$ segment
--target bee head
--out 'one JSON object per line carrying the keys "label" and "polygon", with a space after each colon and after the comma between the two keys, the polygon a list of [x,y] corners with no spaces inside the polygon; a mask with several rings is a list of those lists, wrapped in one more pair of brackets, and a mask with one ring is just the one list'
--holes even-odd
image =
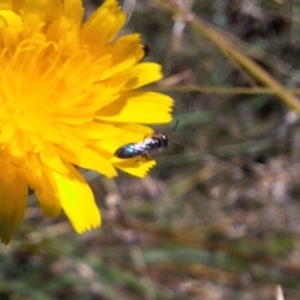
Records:
{"label": "bee head", "polygon": [[162,132],[160,139],[161,137],[162,146],[165,148],[169,147],[168,146],[168,137],[164,134]]}

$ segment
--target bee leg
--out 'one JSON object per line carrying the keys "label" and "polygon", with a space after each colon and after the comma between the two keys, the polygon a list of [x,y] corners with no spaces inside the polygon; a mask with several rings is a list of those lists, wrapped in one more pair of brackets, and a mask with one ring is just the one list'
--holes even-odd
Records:
{"label": "bee leg", "polygon": [[141,153],[140,156],[146,160],[150,160],[150,158],[148,154],[146,153]]}
{"label": "bee leg", "polygon": [[145,159],[148,161],[152,160],[152,157],[150,155],[146,154],[144,154]]}
{"label": "bee leg", "polygon": [[137,157],[137,161],[139,165],[143,164],[144,161],[145,163],[145,160],[149,160],[149,159],[146,153],[143,153],[138,156],[140,157]]}

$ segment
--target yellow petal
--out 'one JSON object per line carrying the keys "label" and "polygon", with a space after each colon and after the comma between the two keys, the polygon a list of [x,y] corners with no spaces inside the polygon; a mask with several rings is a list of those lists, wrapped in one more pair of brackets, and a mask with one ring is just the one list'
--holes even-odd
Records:
{"label": "yellow petal", "polygon": [[27,13],[41,15],[47,14],[49,19],[50,15],[52,20],[56,18],[54,17],[58,17],[57,12],[61,11],[62,5],[62,1],[60,0],[25,0],[27,1],[23,1],[22,9]]}
{"label": "yellow petal", "polygon": [[81,38],[83,43],[89,45],[90,49],[92,52],[96,51],[112,41],[116,37],[118,33],[125,23],[126,19],[126,15],[125,14],[118,5],[116,0],[106,0],[90,17],[87,22],[83,25]]}
{"label": "yellow petal", "polygon": [[0,10],[0,21],[1,21],[0,25],[1,30],[3,28],[7,28],[11,31],[19,31],[23,29],[23,24],[21,19],[20,16],[19,16],[13,12],[8,10]]}
{"label": "yellow petal", "polygon": [[9,161],[1,160],[0,185],[0,235],[3,243],[8,244],[10,240],[10,237],[13,231],[17,229],[21,222],[26,208],[27,202],[28,185],[20,172],[20,170],[10,165]]}
{"label": "yellow petal", "polygon": [[173,99],[166,95],[158,93],[150,92],[141,92],[133,91],[131,92],[123,93],[119,100],[111,104],[106,106],[99,110],[96,117],[100,120],[111,121],[116,122],[145,123],[143,124],[152,123],[166,123],[172,121],[171,111],[171,107],[173,104]]}
{"label": "yellow petal", "polygon": [[37,189],[35,189],[35,194],[39,203],[40,204],[43,215],[47,217],[54,217],[58,216],[61,210],[60,199],[58,194],[56,193],[54,188],[55,184],[53,180],[52,176],[47,176],[50,172],[49,171],[44,173],[44,178],[43,178],[39,180],[35,180],[35,185],[37,185],[40,187]]}
{"label": "yellow petal", "polygon": [[57,19],[62,15],[63,5],[63,1],[59,0],[27,0],[25,1],[21,1],[21,4],[17,5],[16,9],[20,10],[23,12],[22,16],[24,24],[26,24],[27,30],[29,27],[32,31],[36,31],[39,28],[46,23],[51,23],[51,21]]}
{"label": "yellow petal", "polygon": [[[47,167],[43,165],[41,159],[36,155],[32,154],[28,154],[25,159],[24,174],[31,188],[34,189],[37,198],[40,204],[43,215],[50,217],[55,217],[60,213],[61,209],[60,200],[55,190],[56,184],[54,180],[52,175],[54,171],[52,168],[48,169]],[[65,165],[63,169],[67,169]]]}
{"label": "yellow petal", "polygon": [[120,129],[113,124],[109,124],[96,122],[92,122],[80,127],[78,126],[76,129],[77,134],[81,136],[81,135],[87,137],[92,140],[107,140],[105,139],[112,137],[110,136],[115,136],[120,134]]}
{"label": "yellow petal", "polygon": [[64,13],[63,13],[68,19],[72,19],[75,25],[76,24],[80,29],[84,11],[82,4],[82,1],[78,0],[65,0],[63,6],[64,4]]}
{"label": "yellow petal", "polygon": [[58,154],[56,150],[56,147],[50,144],[48,144],[48,146],[47,151],[42,151],[44,152],[39,153],[39,155],[41,162],[44,166],[49,168],[49,169],[57,172],[63,174],[68,174],[68,170],[69,171],[66,167],[62,159]]}
{"label": "yellow petal", "polygon": [[160,80],[162,77],[161,66],[155,63],[140,63],[135,66],[131,68],[127,69],[123,72],[116,75],[106,82],[106,86],[114,87],[115,89],[122,90],[133,90],[153,82]]}
{"label": "yellow petal", "polygon": [[150,169],[156,165],[156,161],[152,159],[147,159],[135,158],[133,159],[119,160],[115,160],[114,165],[114,166],[131,175],[142,178],[146,176]]}
{"label": "yellow petal", "polygon": [[3,0],[1,1],[0,2],[0,10],[11,10],[12,8],[12,4],[11,2],[13,1],[9,0]]}
{"label": "yellow petal", "polygon": [[107,46],[102,47],[97,50],[97,53],[100,57],[100,64],[104,59],[109,62],[106,67],[99,72],[99,80],[104,80],[132,67],[140,61],[144,56],[144,52],[142,44],[141,46],[140,35],[138,34],[131,34],[122,37]]}
{"label": "yellow petal", "polygon": [[69,219],[73,226],[76,232],[80,234],[92,228],[100,227],[101,222],[100,213],[96,205],[93,194],[90,188],[81,175],[75,170],[76,169],[69,164],[69,175],[67,176],[58,173],[54,173],[53,177],[57,185],[56,190],[61,201],[61,205],[65,213]]}
{"label": "yellow petal", "polygon": [[18,15],[11,11],[7,10],[1,10],[0,13],[0,45],[1,49],[6,48],[10,50],[14,48],[16,44],[19,40],[19,35],[20,35],[22,31],[24,26],[23,25],[22,19]]}
{"label": "yellow petal", "polygon": [[79,166],[86,169],[90,169],[95,170],[104,175],[111,178],[117,175],[115,170],[110,161],[106,158],[110,155],[104,151],[103,151],[101,147],[98,149],[93,147],[93,143],[89,148],[88,146],[84,148],[78,153],[72,151],[71,146],[69,149],[57,147],[57,151],[65,160],[70,162],[77,166]]}

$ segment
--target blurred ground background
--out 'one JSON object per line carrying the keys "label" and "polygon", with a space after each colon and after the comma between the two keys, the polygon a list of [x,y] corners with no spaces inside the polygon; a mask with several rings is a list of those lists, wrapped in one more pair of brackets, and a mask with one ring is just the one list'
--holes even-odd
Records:
{"label": "blurred ground background", "polygon": [[[224,54],[222,47],[212,42],[178,12],[183,8],[193,13],[194,17],[211,25],[221,33],[221,37],[262,67],[273,78],[289,89],[298,87],[300,80],[300,2],[289,0],[248,0],[172,1],[138,0],[130,7],[133,11],[124,32],[140,32],[144,44],[149,44],[150,50],[145,60],[158,62],[163,66],[165,80],[152,88],[167,93],[176,99],[174,123],[154,128],[167,134],[171,139],[184,145],[186,149],[176,144],[156,155],[157,165],[145,179],[141,180],[122,174],[113,182],[90,172],[85,173],[93,188],[103,217],[103,226],[82,236],[76,235],[63,215],[55,220],[42,218],[36,203],[32,201],[20,230],[9,246],[0,246],[0,300],[17,300],[80,299],[85,300],[120,299],[175,299],[214,300],[229,299],[234,300],[281,299],[275,296],[276,286],[281,283],[286,300],[300,299],[300,129],[296,112],[289,109],[277,93],[257,90],[265,86],[243,66]],[[88,14],[102,2],[86,0]]]}

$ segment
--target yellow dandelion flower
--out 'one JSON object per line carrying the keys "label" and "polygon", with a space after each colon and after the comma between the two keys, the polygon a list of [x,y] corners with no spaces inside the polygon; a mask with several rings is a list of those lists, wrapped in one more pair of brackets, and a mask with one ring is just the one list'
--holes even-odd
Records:
{"label": "yellow dandelion flower", "polygon": [[155,164],[154,160],[144,161],[133,159],[121,160],[113,156],[115,150],[126,143],[140,141],[146,136],[153,133],[152,129],[143,124],[170,122],[172,99],[165,95],[137,89],[161,78],[160,65],[140,62],[144,55],[139,34],[131,34],[117,38],[119,31],[124,25],[126,16],[118,5],[116,0],[108,0],[82,25],[82,19],[84,11],[81,0],[2,0],[0,4],[0,98],[0,236],[4,243],[8,243],[12,233],[19,226],[26,208],[29,187],[34,190],[44,215],[53,217],[58,215],[62,209],[70,220],[76,232],[81,233],[92,228],[100,226],[100,214],[89,186],[74,166],[95,170],[108,177],[116,176],[116,167],[140,177],[145,176],[149,168]]}

